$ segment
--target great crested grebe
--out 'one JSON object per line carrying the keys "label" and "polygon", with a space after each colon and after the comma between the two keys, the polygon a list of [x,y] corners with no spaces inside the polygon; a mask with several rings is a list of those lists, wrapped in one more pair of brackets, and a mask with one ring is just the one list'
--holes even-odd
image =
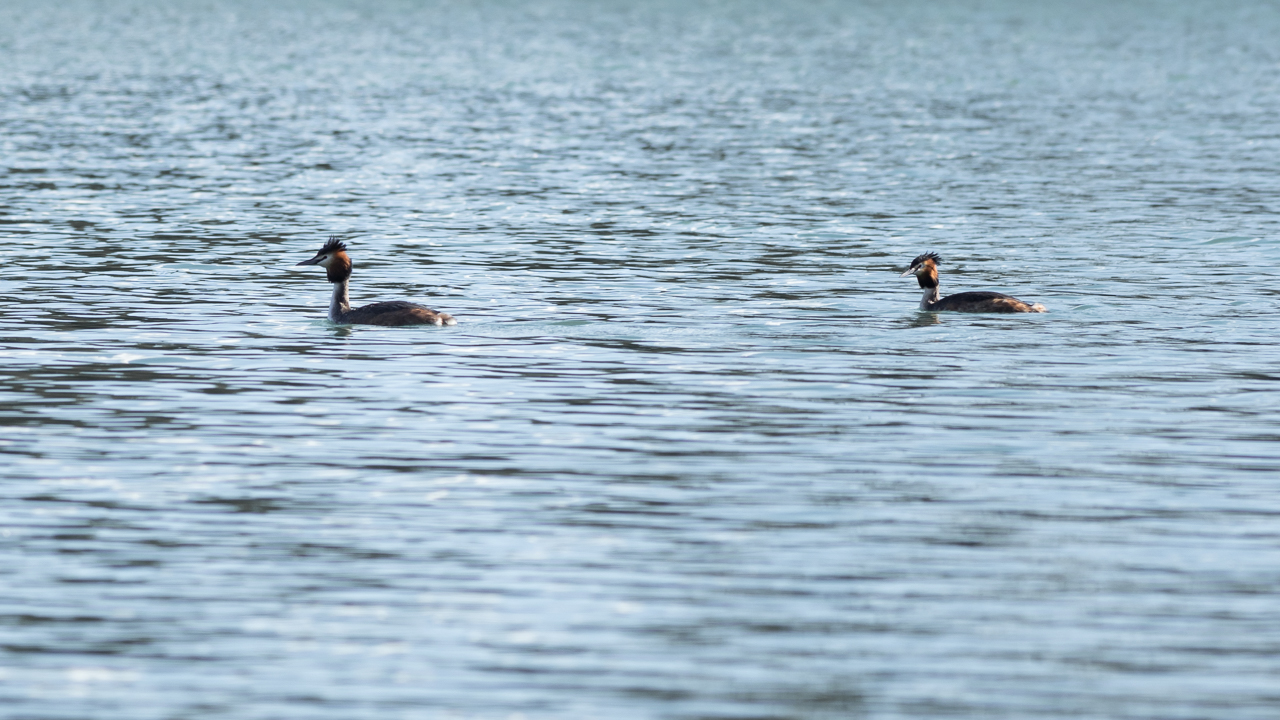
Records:
{"label": "great crested grebe", "polygon": [[348,287],[352,269],[352,262],[346,252],[346,245],[335,237],[331,237],[312,259],[298,263],[297,266],[318,265],[326,269],[327,278],[334,288],[328,316],[332,322],[342,324],[362,324],[386,326],[429,325],[456,325],[456,320],[448,314],[437,312],[421,305],[404,301],[379,302],[352,309],[349,302]]}
{"label": "great crested grebe", "polygon": [[913,260],[909,269],[899,277],[915,275],[920,286],[924,291],[919,309],[929,311],[951,311],[977,313],[1043,313],[1047,310],[1041,303],[1029,304],[1010,296],[995,292],[981,291],[961,292],[944,297],[940,297],[937,265],[942,261],[936,253],[930,252],[918,256]]}

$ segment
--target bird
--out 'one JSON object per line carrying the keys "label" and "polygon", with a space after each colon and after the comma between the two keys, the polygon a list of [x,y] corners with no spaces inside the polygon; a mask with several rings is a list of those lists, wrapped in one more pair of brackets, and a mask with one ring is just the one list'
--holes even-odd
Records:
{"label": "bird", "polygon": [[352,270],[352,262],[346,251],[346,245],[335,236],[331,236],[313,258],[299,263],[295,266],[317,265],[326,269],[328,282],[333,283],[333,293],[328,315],[330,321],[340,324],[359,324],[387,326],[433,325],[438,326],[452,326],[458,323],[450,314],[435,311],[421,305],[405,301],[378,302],[351,309],[348,293],[349,280]]}
{"label": "bird", "polygon": [[929,311],[950,311],[976,313],[1047,313],[1045,306],[1039,303],[1031,304],[1010,296],[999,293],[986,291],[972,291],[953,294],[946,297],[940,297],[937,265],[943,262],[936,252],[926,252],[913,259],[908,270],[899,276],[915,275],[920,287],[924,290],[919,309]]}

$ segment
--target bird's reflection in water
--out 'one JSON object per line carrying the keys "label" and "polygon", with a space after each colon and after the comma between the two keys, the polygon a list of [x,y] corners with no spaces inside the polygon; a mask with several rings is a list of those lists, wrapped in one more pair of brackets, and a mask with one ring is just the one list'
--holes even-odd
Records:
{"label": "bird's reflection in water", "polygon": [[904,327],[914,328],[931,326],[941,324],[941,320],[938,313],[934,312],[917,312],[915,316],[906,321]]}

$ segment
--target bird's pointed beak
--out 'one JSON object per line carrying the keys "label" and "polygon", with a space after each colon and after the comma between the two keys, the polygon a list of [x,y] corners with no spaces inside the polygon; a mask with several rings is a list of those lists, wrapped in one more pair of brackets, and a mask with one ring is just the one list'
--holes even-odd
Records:
{"label": "bird's pointed beak", "polygon": [[900,275],[900,277],[906,277],[911,275],[915,275],[916,273],[922,266],[916,266],[909,269],[905,272]]}
{"label": "bird's pointed beak", "polygon": [[315,265],[319,263],[324,256],[322,254],[318,254],[310,260],[303,261],[296,264],[295,267],[300,266]]}

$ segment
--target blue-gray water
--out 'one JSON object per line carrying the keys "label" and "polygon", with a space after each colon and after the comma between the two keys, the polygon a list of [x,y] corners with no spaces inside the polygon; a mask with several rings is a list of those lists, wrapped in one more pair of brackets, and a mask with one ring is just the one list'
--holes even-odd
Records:
{"label": "blue-gray water", "polygon": [[[1280,710],[1280,370],[1275,260],[1280,214],[1280,6],[1259,2],[583,2],[473,3],[13,2],[0,5],[0,714],[7,720],[514,718],[758,719],[773,718],[1275,718]],[[456,329],[335,327],[323,320],[330,287],[315,268],[294,268],[333,233],[350,241],[355,302],[411,298],[459,317]],[[923,250],[942,254],[944,290],[1001,290],[1049,306],[1050,314],[1012,317],[920,314],[916,282],[897,276]]]}

